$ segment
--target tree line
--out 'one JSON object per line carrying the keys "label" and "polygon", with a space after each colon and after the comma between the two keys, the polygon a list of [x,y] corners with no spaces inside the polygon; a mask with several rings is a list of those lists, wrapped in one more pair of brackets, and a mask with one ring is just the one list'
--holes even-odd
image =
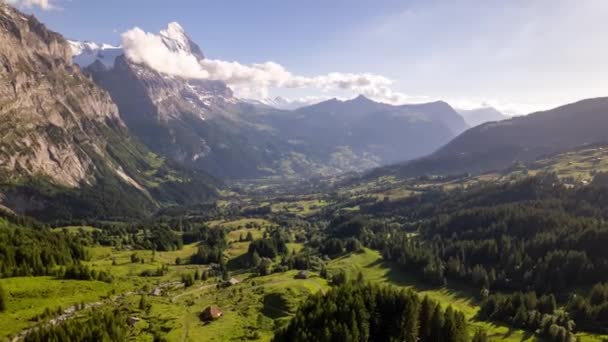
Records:
{"label": "tree line", "polygon": [[57,265],[70,265],[89,258],[82,242],[78,239],[63,233],[54,232],[46,228],[38,229],[18,226],[0,218],[0,277],[52,275]]}
{"label": "tree line", "polygon": [[272,340],[276,342],[287,341],[293,342],[304,341],[441,341],[447,342],[456,341],[469,341],[466,320],[464,314],[449,307],[445,309],[427,297],[422,298],[410,290],[399,290],[392,287],[348,282],[329,291],[325,294],[315,294],[299,308],[295,316],[285,328],[279,330]]}

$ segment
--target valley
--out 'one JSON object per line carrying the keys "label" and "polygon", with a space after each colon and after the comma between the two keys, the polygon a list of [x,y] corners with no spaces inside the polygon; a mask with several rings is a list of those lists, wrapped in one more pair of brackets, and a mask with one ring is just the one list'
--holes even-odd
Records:
{"label": "valley", "polygon": [[[479,314],[483,306],[478,287],[456,276],[447,276],[447,283],[437,284],[418,271],[405,270],[399,261],[390,260],[369,231],[405,230],[412,241],[422,239],[424,223],[406,224],[398,205],[407,209],[407,200],[436,192],[457,193],[462,196],[461,190],[500,184],[517,184],[549,172],[557,174],[567,187],[589,186],[591,173],[596,174],[597,163],[584,163],[604,155],[603,147],[599,146],[557,155],[499,173],[463,177],[406,179],[388,178],[343,182],[334,190],[293,192],[291,185],[285,194],[278,185],[256,183],[247,187],[249,192],[230,192],[208,209],[187,208],[149,221],[127,225],[118,222],[102,227],[90,226],[54,227],[52,234],[67,235],[84,244],[87,254],[81,264],[95,271],[111,274],[111,281],[60,279],[53,275],[30,277],[19,276],[0,279],[0,284],[7,296],[7,310],[0,314],[4,336],[8,340],[32,327],[49,326],[51,320],[74,310],[65,321],[77,321],[89,316],[92,311],[118,310],[136,322],[124,329],[130,340],[153,340],[182,341],[271,340],[276,330],[286,325],[309,296],[326,293],[336,285],[337,277],[413,290],[418,294],[463,313],[467,320],[468,334],[472,337],[478,329],[485,331],[489,340],[545,340],[541,332],[516,327],[503,321],[483,318]],[[167,251],[143,248],[156,226],[165,227],[181,241]],[[251,243],[272,240],[278,233],[285,250],[253,257]],[[344,217],[365,217],[363,225],[348,233],[338,233],[341,225],[335,220]],[[219,247],[222,253],[218,263],[196,260],[200,248],[211,250]],[[223,313],[219,319],[206,323],[199,316],[208,306],[217,306]],[[342,247],[331,247],[332,236],[356,236],[358,247],[348,247],[348,238]],[[608,335],[577,331],[575,337],[582,341],[602,341]],[[307,269],[305,279],[298,279],[299,269]],[[567,305],[567,299],[562,297],[558,305]],[[224,285],[228,279],[235,279],[234,284]],[[13,226],[6,220],[5,226]],[[212,253],[205,258],[213,259]]]}
{"label": "valley", "polygon": [[[309,32],[310,17],[305,27],[272,27],[271,44],[257,46],[245,35],[279,19],[280,6],[240,12],[245,4],[214,12],[214,6],[186,2],[165,7],[153,17],[125,4],[94,7],[92,3],[49,0],[0,0],[0,341],[20,342],[73,341],[178,341],[367,342],[608,341],[608,98],[585,85],[593,81],[555,82],[578,86],[552,93],[550,81],[528,87],[519,79],[503,82],[510,73],[555,65],[535,60],[534,68],[509,68],[498,61],[518,59],[528,48],[510,52],[508,42],[482,62],[470,57],[487,49],[480,45],[466,46],[468,57],[438,63],[443,55],[411,48],[398,68],[391,64],[392,47],[380,59],[374,51],[365,51],[365,60],[377,57],[370,70],[400,69],[398,80],[371,72],[316,71],[318,60],[338,62],[338,71],[361,62],[363,40],[382,35],[415,21],[419,11],[400,7],[408,17],[365,34],[357,29],[356,52],[346,40],[334,57],[322,55],[333,34],[314,34],[329,40],[300,50],[285,46],[273,53],[310,65],[299,74],[274,61],[258,62],[258,52],[271,53],[276,41],[299,41],[287,35],[291,30]],[[87,7],[84,17],[121,7],[97,25],[64,19]],[[121,44],[103,44],[75,38],[106,37],[111,30]],[[353,13],[351,9],[329,16],[332,28]],[[75,37],[69,40],[39,21],[39,16]],[[249,64],[217,57],[239,50]],[[433,90],[435,95],[402,93],[396,87]],[[120,33],[115,29],[137,24],[120,21],[135,13],[141,23]],[[221,23],[201,20],[208,13],[231,16]],[[174,16],[194,27],[191,33],[167,16]],[[518,85],[504,94],[496,90],[502,83]],[[586,89],[592,97],[577,99],[578,89]],[[207,39],[204,52],[194,39]],[[480,79],[499,69],[493,80]],[[149,0],[145,5],[158,10],[158,3]],[[233,36],[233,40],[218,39],[219,33]],[[460,40],[443,44],[455,49]],[[484,63],[499,63],[491,71]],[[524,31],[516,37],[536,36]],[[476,94],[468,89],[479,82]],[[258,21],[244,25],[252,15]],[[443,78],[445,72],[462,75]]]}

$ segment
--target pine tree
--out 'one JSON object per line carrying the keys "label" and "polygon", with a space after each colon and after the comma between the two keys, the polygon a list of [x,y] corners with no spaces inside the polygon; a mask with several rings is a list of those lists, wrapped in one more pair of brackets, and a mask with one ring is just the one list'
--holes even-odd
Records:
{"label": "pine tree", "polygon": [[478,329],[475,333],[473,337],[472,342],[488,342],[489,340],[489,338],[486,331],[484,330]]}
{"label": "pine tree", "polygon": [[6,293],[1,285],[0,286],[0,312],[2,312],[6,311],[7,307],[7,298]]}
{"label": "pine tree", "polygon": [[444,322],[442,332],[443,337],[442,341],[452,341],[452,342],[456,341],[457,334],[456,329],[454,313],[452,308],[453,307],[449,306],[444,313]]}
{"label": "pine tree", "polygon": [[444,341],[442,331],[443,333],[444,319],[444,315],[439,304],[436,304],[432,315],[430,332],[428,341],[433,342],[440,342]]}
{"label": "pine tree", "polygon": [[424,341],[428,339],[430,335],[431,323],[432,318],[433,314],[433,306],[427,295],[425,296],[421,304],[419,316],[419,331],[418,335],[420,340]]}

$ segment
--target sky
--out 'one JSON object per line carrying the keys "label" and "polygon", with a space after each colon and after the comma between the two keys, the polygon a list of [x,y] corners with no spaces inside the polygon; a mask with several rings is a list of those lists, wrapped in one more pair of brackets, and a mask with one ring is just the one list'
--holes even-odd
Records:
{"label": "sky", "polygon": [[[201,67],[200,77],[226,77],[239,92],[252,97],[279,95],[292,98],[315,97],[349,97],[362,93],[379,101],[398,103],[444,100],[456,107],[467,109],[490,105],[509,114],[524,114],[591,97],[608,96],[608,19],[608,0],[514,0],[510,1],[424,0],[292,0],[223,0],[219,1],[193,0],[5,0],[36,16],[51,28],[72,39],[141,47],[144,42],[153,43],[159,32],[171,22],[177,22],[202,49],[209,61]],[[137,51],[153,54],[158,51],[147,46]]]}

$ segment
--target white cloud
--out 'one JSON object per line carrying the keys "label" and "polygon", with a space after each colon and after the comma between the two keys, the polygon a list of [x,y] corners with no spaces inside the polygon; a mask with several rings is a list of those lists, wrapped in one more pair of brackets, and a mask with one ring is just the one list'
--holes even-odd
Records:
{"label": "white cloud", "polygon": [[33,7],[39,7],[45,10],[49,10],[54,8],[54,6],[51,2],[51,0],[4,0],[4,2],[14,6],[30,8]]}
{"label": "white cloud", "polygon": [[[271,88],[309,89],[321,91],[325,93],[336,91],[345,91],[364,95],[376,100],[389,103],[404,103],[412,98],[408,95],[395,91],[391,87],[393,83],[390,79],[381,75],[368,73],[342,73],[334,72],[323,75],[309,77],[294,74],[276,62],[268,62],[245,65],[235,61],[227,61],[211,59],[199,59],[186,49],[180,49],[170,48],[162,35],[146,32],[136,27],[122,34],[122,44],[127,58],[136,63],[145,64],[162,73],[180,77],[219,80],[226,82],[235,92],[239,97],[260,99],[267,97]],[[169,27],[180,27],[175,23],[171,23]]]}

